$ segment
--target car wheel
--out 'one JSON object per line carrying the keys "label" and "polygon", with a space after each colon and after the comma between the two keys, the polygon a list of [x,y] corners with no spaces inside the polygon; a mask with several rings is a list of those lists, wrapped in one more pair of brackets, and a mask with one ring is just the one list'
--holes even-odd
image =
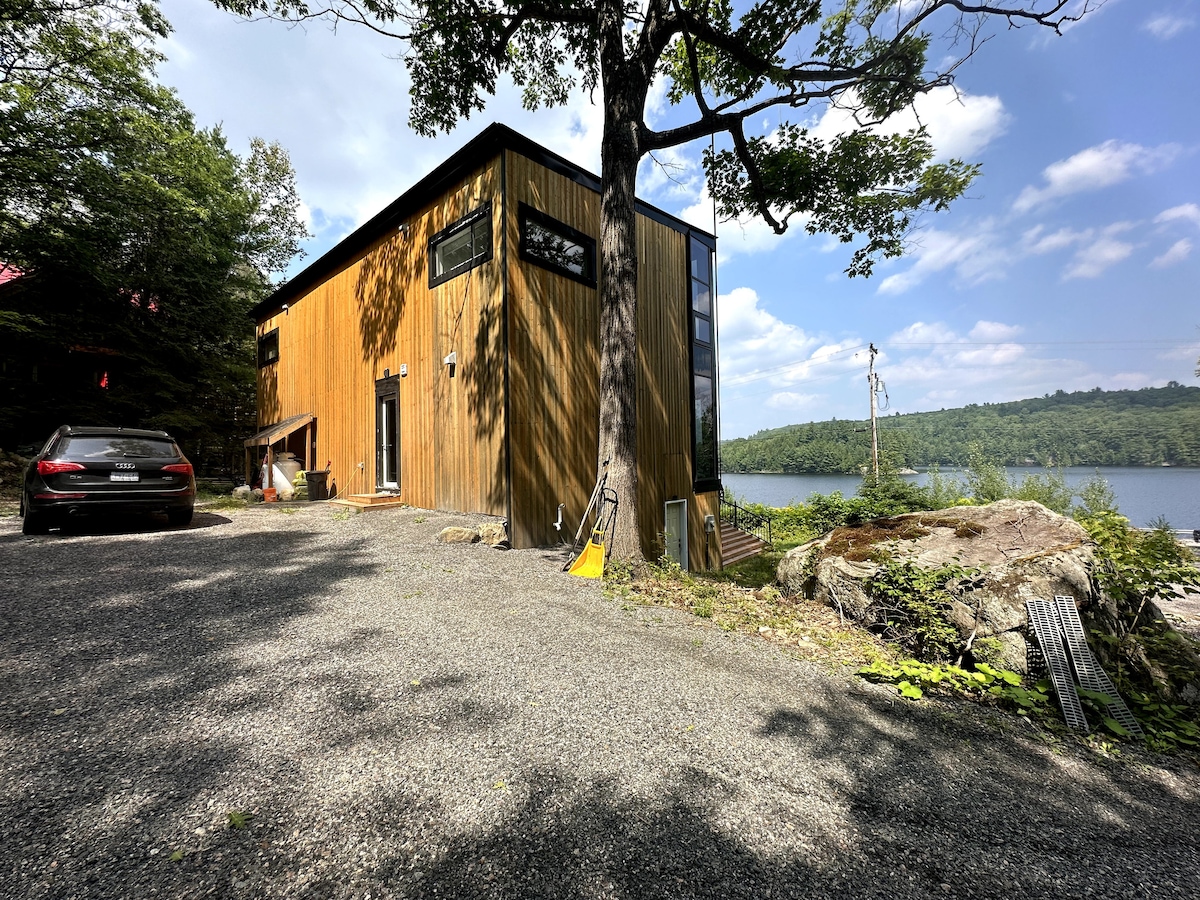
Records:
{"label": "car wheel", "polygon": [[46,534],[49,530],[50,524],[48,517],[45,513],[38,513],[26,508],[22,524],[22,533],[26,535]]}
{"label": "car wheel", "polygon": [[185,509],[169,509],[167,512],[167,517],[169,524],[174,526],[187,525],[193,520],[194,509],[190,507]]}

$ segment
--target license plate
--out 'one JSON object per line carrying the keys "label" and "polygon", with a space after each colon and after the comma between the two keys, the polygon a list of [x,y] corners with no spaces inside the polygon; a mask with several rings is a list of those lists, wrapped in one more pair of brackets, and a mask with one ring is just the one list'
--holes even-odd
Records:
{"label": "license plate", "polygon": [[110,481],[115,482],[139,482],[139,473],[135,472],[114,472],[116,471],[110,473]]}

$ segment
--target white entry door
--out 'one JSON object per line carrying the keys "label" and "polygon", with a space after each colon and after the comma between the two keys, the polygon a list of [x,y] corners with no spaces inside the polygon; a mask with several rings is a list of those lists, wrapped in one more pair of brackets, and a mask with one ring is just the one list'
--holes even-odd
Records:
{"label": "white entry door", "polygon": [[678,563],[683,570],[688,571],[687,500],[667,501],[664,505],[664,534],[665,552],[668,557]]}

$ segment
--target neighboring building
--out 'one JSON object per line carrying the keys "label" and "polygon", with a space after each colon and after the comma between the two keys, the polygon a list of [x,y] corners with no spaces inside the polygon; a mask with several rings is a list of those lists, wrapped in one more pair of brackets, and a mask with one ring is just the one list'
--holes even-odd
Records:
{"label": "neighboring building", "polygon": [[[598,424],[600,297],[598,287],[599,179],[505,127],[492,125],[370,221],[256,307],[259,359],[258,402],[260,435],[246,442],[259,460],[267,444],[295,453],[310,469],[329,462],[340,496],[393,492],[410,505],[507,517],[513,547],[538,546],[573,537],[595,482]],[[712,280],[715,237],[639,201],[638,395],[637,399],[639,476],[638,515],[644,553],[654,559],[666,550],[694,570],[720,565],[719,531],[706,532],[705,517],[718,517],[716,325]],[[562,532],[554,528],[563,505]]]}

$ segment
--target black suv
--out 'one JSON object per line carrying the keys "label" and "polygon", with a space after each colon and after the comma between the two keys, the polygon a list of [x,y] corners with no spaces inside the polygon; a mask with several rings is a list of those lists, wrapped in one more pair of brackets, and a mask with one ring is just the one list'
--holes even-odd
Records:
{"label": "black suv", "polygon": [[21,498],[24,534],[43,533],[69,516],[135,512],[165,512],[171,525],[187,525],[193,517],[195,486],[194,469],[172,437],[165,432],[120,428],[61,426],[26,468]]}

